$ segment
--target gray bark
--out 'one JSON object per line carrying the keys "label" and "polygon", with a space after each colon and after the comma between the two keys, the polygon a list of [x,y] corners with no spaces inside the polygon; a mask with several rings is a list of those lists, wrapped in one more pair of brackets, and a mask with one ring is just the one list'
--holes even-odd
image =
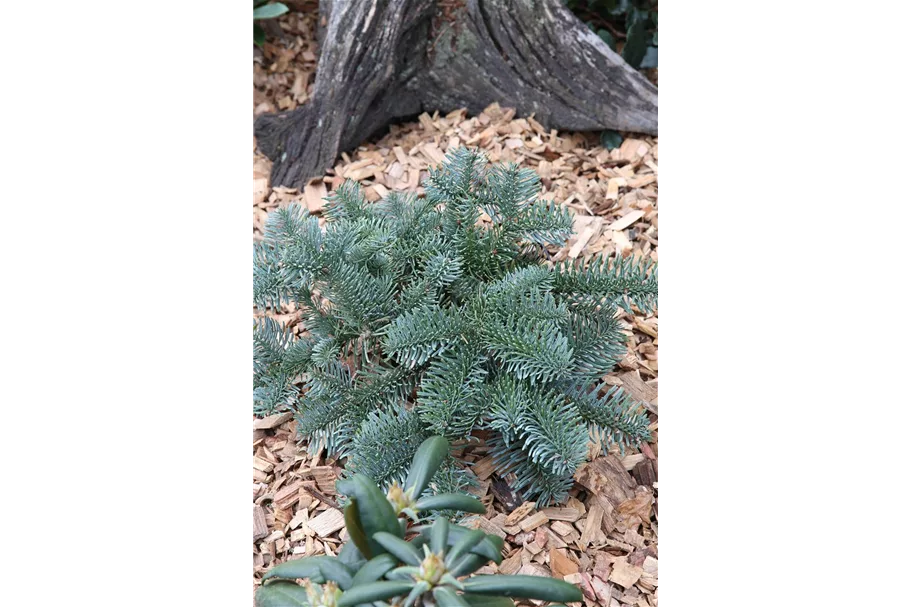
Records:
{"label": "gray bark", "polygon": [[258,117],[255,128],[259,148],[273,160],[272,184],[298,188],[333,165],[339,152],[351,149],[393,121],[428,111],[448,112],[463,107],[476,114],[493,102],[516,108],[519,115],[533,114],[545,128],[576,130],[614,129],[657,135],[657,88],[627,64],[557,0],[320,0],[320,14],[328,23],[320,33],[321,50],[312,100],[305,106],[292,111]]}

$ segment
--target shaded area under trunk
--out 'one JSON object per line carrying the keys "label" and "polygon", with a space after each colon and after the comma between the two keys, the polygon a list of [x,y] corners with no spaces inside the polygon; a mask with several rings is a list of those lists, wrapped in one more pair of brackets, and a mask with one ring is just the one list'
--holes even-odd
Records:
{"label": "shaded area under trunk", "polygon": [[520,115],[534,114],[543,127],[581,131],[611,129],[657,135],[657,88],[630,66],[557,0],[320,0],[320,13],[327,21],[320,33],[321,51],[312,98],[306,106],[287,112],[260,116],[254,124],[259,149],[274,161],[271,179],[273,186],[300,187],[333,165],[340,152],[351,149],[395,120],[427,111],[447,112],[464,107],[476,115],[492,102],[515,108]]}

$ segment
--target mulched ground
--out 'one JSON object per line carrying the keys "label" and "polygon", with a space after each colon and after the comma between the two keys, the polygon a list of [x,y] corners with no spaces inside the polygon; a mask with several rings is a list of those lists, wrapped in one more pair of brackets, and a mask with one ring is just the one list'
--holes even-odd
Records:
{"label": "mulched ground", "polygon": [[[555,259],[587,257],[599,252],[657,258],[658,138],[627,138],[617,150],[600,148],[597,134],[547,131],[530,116],[517,117],[512,109],[492,105],[476,117],[462,110],[444,116],[424,114],[415,122],[392,126],[388,134],[340,157],[337,165],[302,191],[269,187],[270,162],[254,150],[253,238],[259,238],[267,211],[297,200],[319,214],[324,196],[347,177],[360,181],[372,201],[393,190],[422,192],[420,182],[449,149],[468,144],[483,148],[492,162],[512,161],[535,169],[542,176],[543,196],[573,209],[576,234],[563,249],[554,249]],[[621,315],[629,339],[627,356],[606,379],[642,401],[650,412],[654,442],[622,454],[613,447],[608,457],[598,457],[600,446],[591,445],[592,462],[580,468],[568,504],[539,510],[513,496],[506,481],[493,474],[484,441],[462,447],[462,461],[468,462],[481,487],[475,492],[487,506],[487,515],[465,522],[506,539],[505,561],[485,571],[553,576],[581,585],[587,606],[657,605],[657,452],[658,315]],[[293,422],[288,414],[253,421],[254,586],[273,564],[309,555],[336,553],[346,536],[333,487],[342,465],[321,455],[310,457],[298,442]],[[254,56],[254,114],[296,107],[309,99],[318,60],[315,3],[300,0],[279,22],[284,38],[275,38]],[[295,319],[292,309],[274,316],[285,322]]]}

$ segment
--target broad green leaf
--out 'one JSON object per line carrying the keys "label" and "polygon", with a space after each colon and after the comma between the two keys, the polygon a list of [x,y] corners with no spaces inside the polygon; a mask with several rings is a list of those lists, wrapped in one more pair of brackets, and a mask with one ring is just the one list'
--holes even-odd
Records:
{"label": "broad green leaf", "polygon": [[447,567],[453,564],[464,554],[468,552],[487,536],[482,530],[471,530],[460,539],[446,555],[446,563]]}
{"label": "broad green leaf", "polygon": [[388,552],[407,564],[416,566],[419,565],[422,559],[420,552],[414,546],[402,539],[396,536],[386,532],[378,532],[373,535],[373,539],[382,545]]}
{"label": "broad green leaf", "polygon": [[537,576],[521,575],[479,575],[463,582],[466,592],[481,594],[506,595],[512,597],[561,602],[582,602],[583,596],[579,588],[562,580]]}
{"label": "broad green leaf", "polygon": [[258,24],[254,24],[254,43],[258,46],[262,46],[265,40],[265,33],[262,27]]}
{"label": "broad green leaf", "polygon": [[437,603],[438,607],[471,607],[470,604],[463,599],[451,588],[444,586],[438,586],[433,591],[433,596]]}
{"label": "broad green leaf", "polygon": [[628,23],[627,38],[623,50],[622,55],[625,61],[631,66],[635,68],[639,67],[645,55],[649,36],[647,30],[648,14],[644,11],[640,11],[635,9],[628,12]]}
{"label": "broad green leaf", "polygon": [[440,554],[446,551],[447,545],[446,541],[449,534],[449,520],[440,516],[435,522],[431,530],[431,543],[430,547],[433,553]]}
{"label": "broad green leaf", "polygon": [[603,147],[608,150],[614,149],[620,146],[623,140],[622,136],[616,130],[602,130],[600,137],[600,142]]}
{"label": "broad green leaf", "polygon": [[352,541],[366,558],[372,558],[372,552],[366,535],[361,525],[358,510],[356,498],[351,498],[349,504],[345,509],[344,514],[345,525],[350,537]]}
{"label": "broad green leaf", "polygon": [[[492,560],[499,564],[502,560],[502,552],[504,545],[504,540],[497,536],[488,534],[480,542],[470,549],[471,553],[483,556],[486,558],[475,568],[479,567],[488,560]],[[447,546],[454,546],[468,534],[473,531],[469,529],[458,525],[451,525],[446,540]],[[425,538],[430,538],[432,533],[432,527],[428,526],[419,526],[412,529],[413,531],[417,531]]]}
{"label": "broad green leaf", "polygon": [[324,578],[335,582],[341,590],[346,590],[352,586],[353,580],[351,570],[336,559],[328,559],[330,560],[321,561],[318,566]]}
{"label": "broad green leaf", "polygon": [[270,583],[264,584],[255,592],[255,607],[310,607],[310,605],[305,588],[292,582],[277,581]]}
{"label": "broad green leaf", "polygon": [[353,586],[363,585],[378,580],[398,565],[399,561],[394,555],[387,553],[373,558],[360,568],[355,575],[353,579]]}
{"label": "broad green leaf", "polygon": [[353,542],[347,542],[342,547],[337,556],[338,560],[347,566],[353,571],[357,571],[367,560]]}
{"label": "broad green leaf", "polygon": [[272,568],[263,576],[263,580],[276,579],[290,580],[303,579],[309,579],[316,583],[323,583],[326,581],[319,567],[321,562],[328,561],[336,561],[335,557],[323,556],[313,556],[284,562]]}
{"label": "broad green leaf", "polygon": [[368,539],[370,554],[365,556],[374,557],[387,551],[372,536],[378,532],[386,532],[399,537],[403,536],[401,527],[391,504],[383,493],[369,478],[362,474],[356,474],[350,480],[336,484],[340,489],[344,488],[350,497],[354,498],[357,502],[357,511],[363,533]]}
{"label": "broad green leaf", "polygon": [[427,439],[420,445],[412,461],[412,465],[404,485],[404,489],[412,491],[411,495],[416,498],[420,496],[426,488],[433,476],[439,468],[449,451],[449,443],[442,436],[435,436]]}
{"label": "broad green leaf", "polygon": [[515,603],[510,599],[505,597],[501,597],[484,595],[480,595],[468,593],[464,593],[460,596],[472,607],[514,607]]}
{"label": "broad green leaf", "polygon": [[455,577],[460,577],[473,573],[489,562],[489,558],[472,553],[463,556],[455,562],[450,568],[451,574]]}
{"label": "broad green leaf", "polygon": [[344,592],[337,603],[337,607],[352,607],[365,603],[369,603],[388,599],[393,597],[405,595],[411,590],[414,584],[410,582],[386,581],[381,581],[363,585],[355,586]]}
{"label": "broad green leaf", "polygon": [[253,19],[256,20],[268,19],[277,17],[289,11],[288,7],[281,3],[274,3],[260,6],[254,9],[253,14]]}
{"label": "broad green leaf", "polygon": [[604,29],[598,29],[596,33],[610,48],[612,50],[616,51],[616,42],[610,32]]}
{"label": "broad green leaf", "polygon": [[486,508],[477,498],[462,494],[449,493],[430,496],[418,500],[415,506],[417,510],[457,510],[479,514],[486,514]]}

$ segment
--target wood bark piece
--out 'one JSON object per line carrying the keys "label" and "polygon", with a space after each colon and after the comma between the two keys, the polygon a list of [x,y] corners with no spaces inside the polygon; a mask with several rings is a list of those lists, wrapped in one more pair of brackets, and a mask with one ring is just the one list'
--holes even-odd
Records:
{"label": "wood bark piece", "polygon": [[524,518],[535,508],[535,502],[526,502],[507,516],[504,524],[507,526],[513,526]]}
{"label": "wood bark piece", "polygon": [[254,430],[261,430],[274,429],[293,418],[293,413],[288,412],[273,415],[259,419],[254,419],[253,426]]}
{"label": "wood bark piece", "polygon": [[638,581],[643,571],[641,567],[630,565],[626,560],[622,559],[614,562],[609,578],[609,581],[613,582],[621,586],[625,589],[629,588]]}
{"label": "wood bark piece", "polygon": [[571,523],[577,521],[584,514],[577,509],[570,507],[551,507],[545,508],[540,511],[545,514],[550,521],[566,521]]}
{"label": "wood bark piece", "polygon": [[544,129],[589,130],[612,129],[657,134],[657,88],[613,51],[558,0],[320,0],[320,57],[312,97],[307,105],[285,113],[260,115],[254,128],[260,150],[273,160],[271,184],[302,188],[308,180],[332,166],[339,152],[352,148],[397,119],[437,110],[445,113],[463,107],[476,115],[492,102],[515,108],[520,115],[533,115]]}
{"label": "wood bark piece", "polygon": [[651,412],[657,414],[658,410],[657,404],[652,402],[657,398],[658,394],[657,390],[643,381],[637,371],[629,371],[620,375],[619,378],[622,382],[623,390],[633,398],[642,402],[645,408]]}
{"label": "wood bark piece", "polygon": [[579,565],[573,561],[566,555],[565,551],[554,548],[550,552],[550,566],[553,573],[557,576],[561,578],[567,575],[579,572]]}
{"label": "wood bark piece", "polygon": [[635,484],[620,460],[611,453],[581,466],[575,474],[576,481],[590,491],[589,508],[596,503],[603,511],[602,527],[606,535],[610,533],[617,524],[617,515],[616,510],[619,505],[635,497]]}
{"label": "wood bark piece", "polygon": [[578,543],[583,550],[592,543],[599,529],[602,524],[604,512],[600,505],[596,500],[592,505],[585,520],[582,529],[582,533]]}
{"label": "wood bark piece", "polygon": [[265,513],[264,509],[258,505],[254,505],[253,510],[253,540],[254,542],[265,537],[269,534],[268,526],[266,522]]}
{"label": "wood bark piece", "polygon": [[344,527],[344,516],[341,511],[331,508],[324,511],[315,517],[309,520],[307,524],[320,538],[325,538],[338,531]]}
{"label": "wood bark piece", "polygon": [[521,562],[522,550],[515,550],[515,553],[502,561],[498,567],[498,572],[505,575],[511,575],[516,573],[520,568],[522,564]]}
{"label": "wood bark piece", "polygon": [[529,531],[533,530],[549,521],[547,517],[543,512],[538,512],[521,521],[519,525],[523,531]]}

